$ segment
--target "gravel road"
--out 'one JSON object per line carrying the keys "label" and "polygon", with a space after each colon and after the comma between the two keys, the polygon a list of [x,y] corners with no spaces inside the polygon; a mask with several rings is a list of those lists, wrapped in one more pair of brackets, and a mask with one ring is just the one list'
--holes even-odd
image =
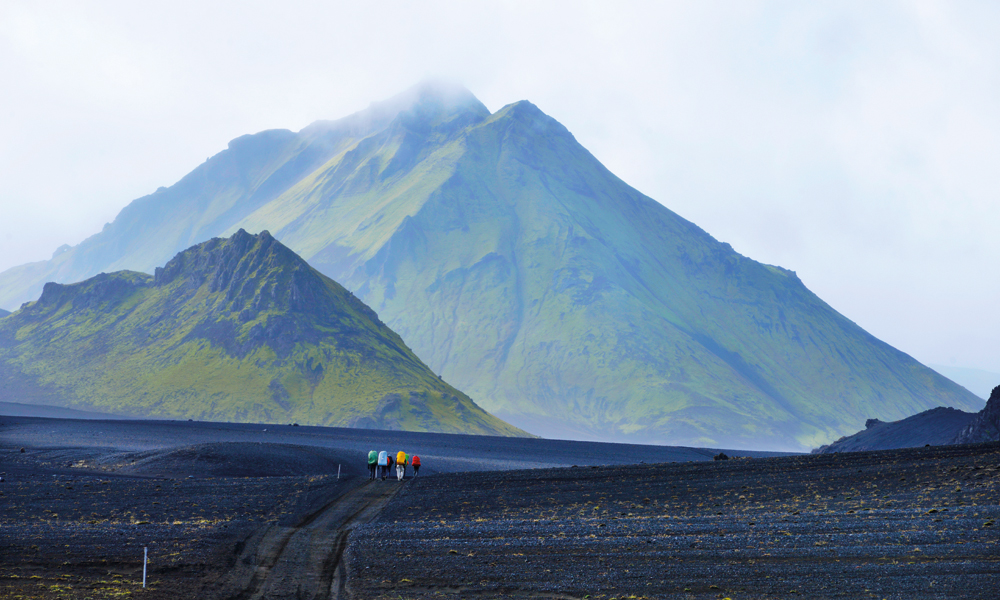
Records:
{"label": "gravel road", "polygon": [[261,529],[248,539],[233,567],[217,580],[206,584],[198,597],[236,598],[251,600],[272,599],[317,600],[324,599],[339,600],[348,598],[347,588],[348,580],[344,554],[351,532],[357,527],[374,519],[388,500],[401,488],[393,482],[373,482],[356,478],[343,491],[319,509],[292,526],[271,525]]}

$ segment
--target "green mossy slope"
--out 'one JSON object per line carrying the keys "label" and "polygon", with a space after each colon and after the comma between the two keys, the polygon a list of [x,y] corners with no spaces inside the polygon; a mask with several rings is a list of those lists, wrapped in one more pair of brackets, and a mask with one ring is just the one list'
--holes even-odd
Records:
{"label": "green mossy slope", "polygon": [[492,114],[467,91],[425,85],[345,119],[315,124],[296,134],[267,132],[239,140],[169,189],[136,201],[101,233],[51,260],[0,273],[0,305],[12,305],[43,277],[89,276],[107,267],[147,270],[151,261],[199,236],[228,235],[240,228],[271,231],[318,270],[344,284],[375,310],[430,366],[494,414],[537,434],[588,439],[804,451],[858,430],[869,417],[894,421],[941,404],[975,412],[984,404],[972,394],[862,330],[810,292],[792,272],[748,259],[612,175],[561,125],[528,102],[511,104]]}
{"label": "green mossy slope", "polygon": [[265,231],[256,237],[241,230],[229,239],[214,239],[180,253],[153,276],[129,271],[102,274],[74,285],[47,284],[39,300],[28,304],[0,324],[0,373],[3,401],[40,403],[156,418],[162,417],[251,422],[298,422],[307,424],[499,435],[524,435],[520,431],[486,413],[462,393],[435,376],[369,308],[340,285],[316,271]]}

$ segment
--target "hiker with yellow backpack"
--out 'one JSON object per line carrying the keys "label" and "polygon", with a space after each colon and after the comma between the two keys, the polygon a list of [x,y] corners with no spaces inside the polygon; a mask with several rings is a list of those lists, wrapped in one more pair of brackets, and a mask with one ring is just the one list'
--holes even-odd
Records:
{"label": "hiker with yellow backpack", "polygon": [[405,478],[407,468],[409,461],[409,457],[403,450],[396,453],[396,463],[397,479],[401,481]]}

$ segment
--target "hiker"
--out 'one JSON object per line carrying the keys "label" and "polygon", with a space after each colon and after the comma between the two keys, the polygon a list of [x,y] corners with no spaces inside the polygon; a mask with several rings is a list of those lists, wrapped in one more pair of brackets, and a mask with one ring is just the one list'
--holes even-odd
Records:
{"label": "hiker", "polygon": [[387,458],[388,463],[387,465],[387,469],[386,469],[388,474],[391,474],[393,466],[394,466],[395,462],[392,454],[390,453]]}
{"label": "hiker", "polygon": [[414,455],[410,461],[412,465],[414,473],[414,477],[418,476],[418,472],[420,467],[420,456]]}
{"label": "hiker", "polygon": [[368,455],[369,481],[374,481],[376,477],[377,464],[378,460],[378,454],[376,450],[371,450]]}
{"label": "hiker", "polygon": [[396,458],[396,465],[397,477],[399,481],[402,481],[405,475],[405,469],[407,462],[407,456],[405,452],[399,451]]}
{"label": "hiker", "polygon": [[378,455],[378,464],[380,472],[381,480],[385,480],[387,475],[388,467],[388,455],[387,451],[381,451]]}

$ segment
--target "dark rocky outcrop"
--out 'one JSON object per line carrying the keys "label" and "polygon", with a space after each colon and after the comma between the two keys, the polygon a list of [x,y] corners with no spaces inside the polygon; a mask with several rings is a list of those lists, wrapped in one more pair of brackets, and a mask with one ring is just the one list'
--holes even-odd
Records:
{"label": "dark rocky outcrop", "polygon": [[865,451],[941,445],[952,443],[956,435],[972,422],[977,414],[946,407],[938,407],[898,421],[884,422],[870,418],[866,423],[866,429],[850,436],[843,437],[832,443],[812,451],[816,453],[825,453]]}
{"label": "dark rocky outcrop", "polygon": [[902,420],[888,423],[875,419],[867,419],[866,429],[853,435],[844,437],[831,444],[815,449],[812,453],[825,453],[895,449],[900,448],[1000,441],[1000,385],[993,389],[985,408],[977,413],[970,413],[951,408],[940,407],[922,412]]}
{"label": "dark rocky outcrop", "polygon": [[972,421],[969,425],[960,431],[952,443],[958,444],[1000,441],[1000,386],[995,386],[992,391],[986,406]]}

